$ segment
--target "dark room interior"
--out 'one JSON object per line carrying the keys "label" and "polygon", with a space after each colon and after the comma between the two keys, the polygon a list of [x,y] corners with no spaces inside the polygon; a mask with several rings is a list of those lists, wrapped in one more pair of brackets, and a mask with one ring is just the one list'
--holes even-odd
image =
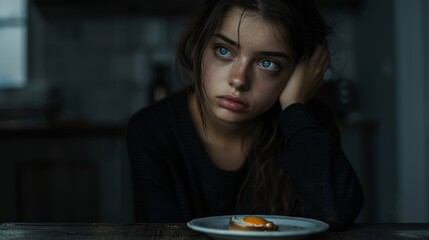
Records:
{"label": "dark room interior", "polygon": [[[2,191],[0,199],[0,222],[88,222],[133,223],[133,200],[126,143],[127,123],[136,111],[157,101],[183,87],[185,83],[176,77],[176,47],[188,16],[199,0],[165,0],[157,1],[129,0],[18,0],[0,0],[0,187]],[[428,1],[340,0],[318,0],[316,2],[334,29],[331,39],[332,58],[330,71],[325,75],[326,96],[337,111],[344,150],[362,183],[365,194],[365,206],[356,222],[429,222],[429,124],[428,84],[429,44]]]}

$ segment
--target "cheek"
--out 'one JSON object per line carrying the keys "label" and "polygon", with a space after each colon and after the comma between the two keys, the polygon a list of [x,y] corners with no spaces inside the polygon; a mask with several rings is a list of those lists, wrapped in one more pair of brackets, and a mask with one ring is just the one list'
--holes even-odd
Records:
{"label": "cheek", "polygon": [[221,80],[225,73],[225,66],[221,65],[216,59],[207,52],[205,52],[202,59],[202,65],[201,63],[202,68],[202,72],[203,80],[205,85],[215,84],[219,84],[216,82]]}
{"label": "cheek", "polygon": [[282,74],[274,79],[270,79],[274,81],[270,82],[269,81],[269,86],[267,87],[269,92],[271,92],[267,94],[271,94],[274,98],[278,98],[287,84],[292,73],[292,70],[288,70],[290,71],[286,71]]}
{"label": "cheek", "polygon": [[204,52],[201,63],[201,74],[203,78],[203,79],[207,76],[209,75],[207,71],[211,70],[210,69],[210,66],[207,54],[207,52]]}
{"label": "cheek", "polygon": [[264,95],[269,99],[274,98],[278,98],[280,94],[286,85],[287,82],[290,74],[286,73],[275,77],[271,77],[263,74],[257,74],[256,78],[259,79],[255,83],[254,90],[259,89],[259,92]]}
{"label": "cheek", "polygon": [[275,104],[279,97],[284,85],[282,81],[281,83],[267,86],[260,86],[256,91],[259,97],[258,98],[258,105],[262,108],[266,109],[270,108],[273,104]]}
{"label": "cheek", "polygon": [[287,83],[289,79],[293,72],[295,65],[292,65],[284,74],[284,79],[286,79],[283,83],[283,87],[286,86]]}
{"label": "cheek", "polygon": [[207,92],[208,91],[212,89],[219,84],[217,81],[218,78],[214,76],[218,76],[216,74],[216,70],[209,64],[205,64],[207,65],[203,65],[202,70],[202,83]]}
{"label": "cheek", "polygon": [[213,68],[211,63],[210,65],[210,60],[206,53],[205,52],[202,59],[201,68],[202,83],[206,90],[211,88],[209,86],[212,81],[211,77],[213,76]]}
{"label": "cheek", "polygon": [[267,79],[267,76],[258,75],[258,79],[257,84],[255,83],[253,87],[253,94],[258,94],[258,103],[259,107],[267,109],[277,102],[280,95],[287,83],[290,73],[286,73],[275,78]]}

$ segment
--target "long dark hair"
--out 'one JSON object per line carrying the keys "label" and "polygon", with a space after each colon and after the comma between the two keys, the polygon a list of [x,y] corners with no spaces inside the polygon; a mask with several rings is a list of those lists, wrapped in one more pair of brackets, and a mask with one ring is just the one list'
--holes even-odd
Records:
{"label": "long dark hair", "polygon": [[[191,74],[192,80],[192,88],[197,98],[197,104],[204,127],[204,117],[207,110],[205,106],[206,96],[203,84],[201,64],[204,50],[215,32],[222,23],[225,13],[235,6],[245,11],[254,11],[273,24],[280,28],[284,38],[289,44],[294,53],[296,62],[303,57],[311,55],[314,48],[318,43],[326,46],[326,38],[330,30],[311,0],[205,0],[199,6],[191,17],[190,23],[185,30],[178,48],[177,59],[183,72]],[[252,146],[248,157],[249,165],[249,171],[240,191],[238,203],[245,197],[253,200],[251,204],[254,213],[262,213],[296,215],[303,210],[293,187],[292,181],[283,169],[277,166],[278,155],[284,145],[284,139],[278,124],[278,117],[281,110],[280,106],[277,102],[270,110],[259,116],[249,135],[252,140]]]}

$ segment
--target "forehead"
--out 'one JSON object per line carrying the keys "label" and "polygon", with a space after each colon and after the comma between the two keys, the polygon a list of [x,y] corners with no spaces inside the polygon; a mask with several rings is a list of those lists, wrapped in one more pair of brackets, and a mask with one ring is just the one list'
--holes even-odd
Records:
{"label": "forehead", "polygon": [[248,46],[251,47],[263,48],[265,50],[285,51],[290,52],[291,50],[285,36],[284,30],[277,25],[265,19],[257,12],[250,10],[243,11],[243,9],[237,8],[233,8],[225,13],[223,20],[216,32],[223,34],[237,43],[244,48]]}

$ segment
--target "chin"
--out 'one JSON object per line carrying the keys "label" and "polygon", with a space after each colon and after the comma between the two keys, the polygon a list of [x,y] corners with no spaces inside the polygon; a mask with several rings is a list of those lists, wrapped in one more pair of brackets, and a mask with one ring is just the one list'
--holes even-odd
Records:
{"label": "chin", "polygon": [[249,118],[248,114],[242,113],[238,113],[226,110],[224,111],[223,111],[216,113],[215,114],[218,119],[226,123],[233,124],[240,124],[250,122],[248,121],[252,118]]}

